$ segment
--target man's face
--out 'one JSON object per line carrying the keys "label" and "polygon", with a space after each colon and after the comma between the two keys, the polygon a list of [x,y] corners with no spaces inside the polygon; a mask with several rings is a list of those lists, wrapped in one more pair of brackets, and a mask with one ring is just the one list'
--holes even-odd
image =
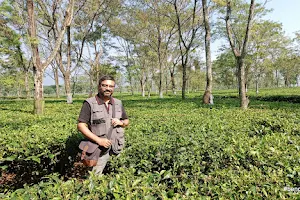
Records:
{"label": "man's face", "polygon": [[100,83],[98,90],[99,88],[99,93],[103,95],[105,97],[110,97],[113,93],[115,85],[115,82],[111,80],[105,80],[101,82],[101,85]]}

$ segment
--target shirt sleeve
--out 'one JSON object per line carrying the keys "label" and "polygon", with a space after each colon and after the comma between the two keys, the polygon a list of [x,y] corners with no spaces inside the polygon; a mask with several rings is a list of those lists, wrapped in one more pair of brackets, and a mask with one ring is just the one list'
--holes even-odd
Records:
{"label": "shirt sleeve", "polygon": [[81,109],[78,120],[78,122],[81,122],[90,124],[91,116],[91,109],[90,104],[86,101],[84,101],[84,102]]}
{"label": "shirt sleeve", "polygon": [[128,119],[128,117],[124,108],[122,104],[122,118],[120,119]]}

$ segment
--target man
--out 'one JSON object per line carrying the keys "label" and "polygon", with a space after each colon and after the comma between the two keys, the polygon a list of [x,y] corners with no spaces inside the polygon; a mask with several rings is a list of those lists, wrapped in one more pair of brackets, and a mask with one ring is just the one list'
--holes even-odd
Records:
{"label": "man", "polygon": [[[92,97],[84,101],[78,120],[77,128],[87,139],[96,143],[100,146],[101,153],[96,166],[93,167],[93,171],[97,174],[102,174],[103,170],[111,155],[120,153],[120,152],[124,146],[124,127],[128,126],[129,120],[127,116],[121,101],[117,99],[112,97],[113,92],[115,87],[115,82],[113,77],[108,75],[100,77],[98,88],[99,93],[94,97]],[[112,129],[111,138],[107,138],[109,134],[110,129]]]}

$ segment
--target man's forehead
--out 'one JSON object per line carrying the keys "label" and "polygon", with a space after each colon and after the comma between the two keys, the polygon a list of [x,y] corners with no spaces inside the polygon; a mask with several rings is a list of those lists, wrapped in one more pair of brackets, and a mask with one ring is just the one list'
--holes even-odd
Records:
{"label": "man's forehead", "polygon": [[105,80],[100,83],[102,84],[107,84],[114,85],[116,83],[112,80]]}

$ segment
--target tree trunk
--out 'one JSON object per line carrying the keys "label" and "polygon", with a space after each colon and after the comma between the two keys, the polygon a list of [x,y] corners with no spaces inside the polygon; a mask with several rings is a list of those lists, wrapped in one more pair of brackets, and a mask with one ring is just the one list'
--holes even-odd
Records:
{"label": "tree trunk", "polygon": [[130,85],[131,94],[133,97],[134,93],[134,87],[131,83]]}
{"label": "tree trunk", "polygon": [[165,78],[166,81],[165,84],[166,82],[165,91],[166,96],[168,93],[168,80],[166,75]]}
{"label": "tree trunk", "polygon": [[[44,71],[41,63],[39,54],[37,41],[32,41],[31,44],[33,63],[34,83],[35,92],[34,99],[34,111],[33,109],[34,114],[40,115],[43,114],[44,103],[43,94],[43,79]],[[36,34],[36,24],[34,14],[34,9],[33,0],[27,0],[27,9],[28,15],[29,29],[29,33],[31,40],[35,40],[37,39]]]}
{"label": "tree trunk", "polygon": [[141,78],[140,83],[141,91],[142,97],[145,97],[145,82],[144,84],[142,79]]}
{"label": "tree trunk", "polygon": [[72,95],[71,86],[70,82],[71,84],[70,74],[68,73],[67,72],[64,76],[65,90],[67,98],[67,102],[68,104],[72,104],[73,103],[72,100]]}
{"label": "tree trunk", "polygon": [[190,81],[187,77],[187,94],[191,93],[190,92]]}
{"label": "tree trunk", "polygon": [[160,81],[159,85],[160,83],[159,88],[159,98],[163,98],[162,84],[162,83],[161,79]]}
{"label": "tree trunk", "polygon": [[240,57],[237,58],[238,71],[238,75],[239,89],[240,105],[242,109],[247,109],[249,101],[246,95],[246,86],[245,73],[245,69],[243,59]]}
{"label": "tree trunk", "polygon": [[279,73],[277,69],[276,70],[276,81],[277,89],[279,86]]}
{"label": "tree trunk", "polygon": [[55,67],[54,71],[54,75],[56,90],[56,98],[59,98],[60,96],[59,80],[58,70],[58,69],[59,68]]}
{"label": "tree trunk", "polygon": [[26,99],[29,99],[30,97],[30,91],[29,82],[28,77],[29,79],[29,73],[27,69],[25,72],[25,80],[24,80],[26,95]]}
{"label": "tree trunk", "polygon": [[186,65],[183,63],[182,62],[183,71],[182,86],[182,99],[185,99],[186,97],[185,93],[186,91],[187,78],[186,77]]}
{"label": "tree trunk", "polygon": [[148,92],[148,98],[150,98],[151,94],[152,86],[153,82],[151,81],[154,79],[149,79],[151,80],[149,85]]}
{"label": "tree trunk", "polygon": [[181,63],[183,72],[182,81],[182,99],[186,98],[185,94],[186,90],[187,75],[186,73],[189,55],[191,48],[197,32],[199,28],[196,24],[197,23],[196,16],[197,4],[198,0],[194,0],[193,3],[193,7],[191,7],[193,10],[191,20],[192,20],[191,25],[192,25],[191,34],[191,38],[184,38],[182,31],[182,23],[180,19],[180,16],[177,5],[177,1],[173,1],[175,2],[173,3],[176,14],[178,30],[179,39],[179,43],[181,58]]}
{"label": "tree trunk", "polygon": [[289,75],[285,75],[284,79],[285,81],[285,86],[288,87],[290,86]]}
{"label": "tree trunk", "polygon": [[90,87],[89,92],[89,97],[92,97],[93,96],[93,92],[94,88],[93,90],[94,86],[94,82],[92,76],[92,75],[89,76],[90,80],[89,78],[90,82],[90,86],[89,89]]}
{"label": "tree trunk", "polygon": [[[58,67],[63,75],[63,76],[65,75],[65,71],[63,66],[62,55],[62,46],[61,46],[57,54],[56,58],[56,62],[58,66]],[[54,70],[55,81],[56,87],[56,95],[58,99],[59,97],[59,79],[57,66]]]}
{"label": "tree trunk", "polygon": [[142,97],[145,97],[145,84],[143,84],[142,87]]}
{"label": "tree trunk", "polygon": [[29,87],[28,77],[29,75],[29,65],[27,66],[25,65],[22,52],[21,50],[21,46],[19,45],[17,45],[18,53],[20,60],[20,64],[21,64],[25,75],[24,80],[25,89],[26,93],[26,99],[29,99],[30,98]]}
{"label": "tree trunk", "polygon": [[206,0],[202,0],[203,14],[204,18],[205,32],[205,44],[206,62],[206,88],[203,97],[203,103],[208,104],[211,102],[210,100],[212,93],[212,71],[211,52],[211,34],[209,20],[209,15],[207,6],[207,2]]}
{"label": "tree trunk", "polygon": [[171,72],[170,75],[171,77],[172,89],[173,94],[176,95],[175,81],[174,72]]}
{"label": "tree trunk", "polygon": [[17,90],[17,99],[20,99],[21,95],[21,90],[20,83],[18,83]]}
{"label": "tree trunk", "polygon": [[130,84],[131,95],[133,96],[134,94],[134,88],[131,75],[130,69],[127,70],[128,72]]}
{"label": "tree trunk", "polygon": [[247,46],[250,36],[250,31],[254,13],[255,0],[251,0],[250,6],[249,9],[249,14],[247,24],[245,37],[244,37],[243,41],[239,41],[242,45],[243,46],[236,47],[234,39],[235,36],[232,30],[231,23],[230,25],[231,7],[231,1],[227,1],[227,12],[225,20],[226,22],[226,29],[228,38],[231,48],[236,60],[238,72],[239,98],[240,96],[240,107],[243,109],[247,109],[249,102],[249,100],[246,95],[246,82],[244,60],[247,50]]}
{"label": "tree trunk", "polygon": [[70,0],[69,6],[66,10],[65,17],[62,28],[56,41],[55,46],[49,56],[44,63],[41,63],[39,54],[37,37],[36,30],[37,30],[34,11],[34,7],[33,0],[27,0],[28,25],[28,29],[29,37],[31,45],[33,65],[35,90],[34,107],[34,114],[40,115],[43,114],[44,105],[43,92],[43,79],[44,71],[52,61],[56,55],[59,48],[61,44],[65,31],[66,27],[70,25],[72,20],[74,3],[74,0]]}
{"label": "tree trunk", "polygon": [[43,114],[44,110],[44,106],[43,89],[43,79],[44,71],[38,70],[34,70],[34,86],[35,90],[34,97],[34,114],[40,115]]}
{"label": "tree trunk", "polygon": [[159,98],[163,98],[162,83],[162,65],[160,57],[160,55],[158,56],[159,58],[160,71],[159,74]]}
{"label": "tree trunk", "polygon": [[65,77],[64,75],[65,81],[65,88],[67,99],[67,104],[71,104],[73,103],[72,98],[71,83],[70,85],[71,81],[70,77],[71,75],[71,45],[70,30],[70,26],[67,26],[67,39],[68,43],[67,48],[67,70],[65,72]]}
{"label": "tree trunk", "polygon": [[185,92],[186,94],[187,82],[188,78],[187,75],[187,71],[188,55],[189,57],[188,51],[190,50],[186,50],[186,52],[187,52],[185,56],[182,55],[182,60],[181,58],[182,62],[183,74],[182,78],[183,76],[182,81],[182,99],[185,99],[186,97]]}
{"label": "tree trunk", "polygon": [[255,82],[256,90],[256,95],[258,95],[259,91],[259,82],[257,78],[256,80],[256,84]]}

